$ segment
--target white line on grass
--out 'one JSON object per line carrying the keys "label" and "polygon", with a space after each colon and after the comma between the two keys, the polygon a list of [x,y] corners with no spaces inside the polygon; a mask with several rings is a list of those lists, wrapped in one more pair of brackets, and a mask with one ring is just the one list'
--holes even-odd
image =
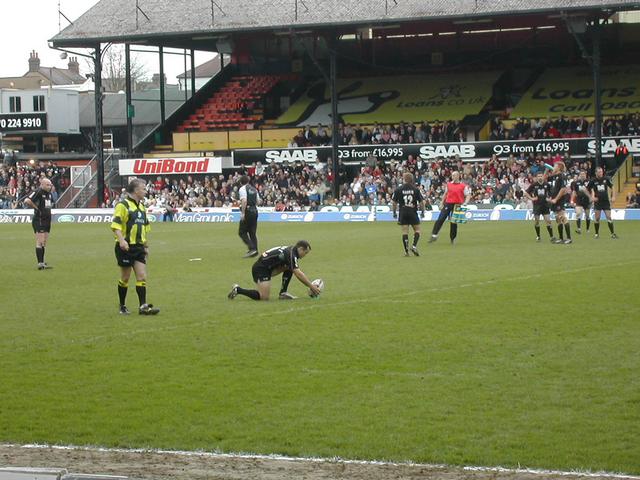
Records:
{"label": "white line on grass", "polygon": [[333,463],[372,466],[412,467],[436,470],[447,469],[458,469],[463,471],[484,472],[490,472],[539,475],[544,478],[551,475],[560,476],[570,476],[590,478],[603,478],[633,480],[640,480],[640,476],[629,475],[621,473],[601,472],[565,471],[540,469],[495,467],[471,466],[460,466],[441,464],[425,464],[410,462],[390,462],[375,460],[371,461],[343,459],[339,457],[328,458],[310,457],[294,457],[279,455],[264,455],[244,453],[224,453],[197,451],[182,451],[151,449],[133,449],[75,446],[68,446],[37,444],[18,445],[14,444],[0,444],[3,448],[45,449],[70,451],[82,451],[102,453],[151,454],[218,459],[232,459],[269,460],[308,463]]}

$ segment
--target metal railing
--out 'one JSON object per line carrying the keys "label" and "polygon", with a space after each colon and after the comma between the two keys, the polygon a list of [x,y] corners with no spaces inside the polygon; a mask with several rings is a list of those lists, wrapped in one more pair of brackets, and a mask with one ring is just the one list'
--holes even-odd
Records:
{"label": "metal railing", "polygon": [[93,172],[97,166],[97,155],[92,157],[85,167],[73,176],[75,177],[67,188],[58,198],[57,203],[58,208],[69,208],[74,198],[84,187],[87,182],[86,178],[91,179]]}
{"label": "metal railing", "polygon": [[[85,208],[96,195],[98,187],[97,174],[97,169],[96,171],[89,180],[73,197],[65,208]],[[106,156],[104,161],[105,183],[118,171],[118,160],[120,157],[119,151],[118,153],[110,153]]]}
{"label": "metal railing", "polygon": [[633,155],[629,154],[613,176],[612,181],[613,184],[616,189],[616,193],[620,193],[624,187],[629,178],[631,178],[633,173]]}

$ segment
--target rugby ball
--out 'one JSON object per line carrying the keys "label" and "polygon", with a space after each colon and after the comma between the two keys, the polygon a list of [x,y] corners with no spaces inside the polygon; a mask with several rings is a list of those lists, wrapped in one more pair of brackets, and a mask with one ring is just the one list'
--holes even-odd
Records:
{"label": "rugby ball", "polygon": [[[314,286],[315,286],[322,292],[324,289],[324,281],[321,279],[316,279],[311,282]],[[309,291],[309,296],[313,298],[319,296],[315,294],[310,290]]]}

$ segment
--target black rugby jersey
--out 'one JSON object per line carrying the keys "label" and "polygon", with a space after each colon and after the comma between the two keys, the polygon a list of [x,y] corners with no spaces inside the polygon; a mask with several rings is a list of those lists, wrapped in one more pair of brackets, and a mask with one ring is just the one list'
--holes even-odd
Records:
{"label": "black rugby jersey", "polygon": [[404,208],[417,211],[418,207],[423,200],[421,192],[415,185],[409,184],[403,184],[397,188],[394,192],[392,199],[394,201],[398,204],[401,210]]}
{"label": "black rugby jersey", "polygon": [[532,197],[534,197],[534,202],[541,204],[545,204],[547,200],[550,196],[550,187],[549,183],[545,182],[541,184],[537,182],[533,182],[527,189],[526,192]]}
{"label": "black rugby jersey", "polygon": [[284,268],[291,271],[299,268],[298,263],[298,254],[295,246],[277,246],[279,247],[274,247],[262,253],[262,254],[256,263],[272,271],[279,268]]}
{"label": "black rugby jersey", "polygon": [[588,187],[590,191],[596,195],[598,203],[610,203],[609,194],[609,189],[613,189],[613,185],[610,179],[607,177],[598,178],[596,177],[591,180]]}
{"label": "black rugby jersey", "polygon": [[28,197],[37,207],[34,211],[34,215],[33,220],[42,223],[51,223],[51,210],[53,206],[53,202],[51,192],[48,192],[41,188],[38,188],[37,190],[31,193]]}

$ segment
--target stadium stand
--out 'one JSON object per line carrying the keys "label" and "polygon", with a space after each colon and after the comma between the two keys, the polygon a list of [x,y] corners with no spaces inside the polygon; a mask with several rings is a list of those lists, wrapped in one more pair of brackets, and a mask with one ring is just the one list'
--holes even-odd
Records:
{"label": "stadium stand", "polygon": [[[510,114],[510,118],[541,118],[558,117],[562,115],[592,115],[594,106],[593,75],[592,71],[585,67],[547,68],[526,92]],[[623,115],[640,110],[640,90],[636,87],[640,81],[640,67],[636,65],[604,66],[602,72],[602,111],[604,116]]]}
{"label": "stadium stand", "polygon": [[[556,118],[538,119],[519,118],[514,121],[503,121],[499,119],[492,119],[490,140],[520,140],[554,138],[570,138],[593,137],[595,132],[593,119],[582,117],[574,117],[562,115]],[[602,132],[603,136],[636,136],[640,131],[640,116],[636,113],[617,115],[605,118],[603,122]]]}
{"label": "stadium stand", "polygon": [[[474,115],[479,113],[492,96],[492,88],[502,72],[496,71],[487,72],[468,72],[452,74],[383,76],[379,77],[362,77],[339,79],[337,86],[339,93],[338,112],[343,120],[348,123],[371,124],[377,121],[386,123],[413,122],[429,119],[433,121],[460,120],[469,115]],[[277,125],[300,125],[330,124],[330,97],[328,88],[323,80],[313,83],[293,105],[276,120]]]}
{"label": "stadium stand", "polygon": [[234,76],[200,106],[180,125],[176,129],[177,133],[190,132],[203,132],[219,130],[237,129],[244,130],[252,128],[263,120],[263,111],[261,103],[266,95],[282,80],[290,79],[292,75],[255,75],[249,76],[240,75]]}

